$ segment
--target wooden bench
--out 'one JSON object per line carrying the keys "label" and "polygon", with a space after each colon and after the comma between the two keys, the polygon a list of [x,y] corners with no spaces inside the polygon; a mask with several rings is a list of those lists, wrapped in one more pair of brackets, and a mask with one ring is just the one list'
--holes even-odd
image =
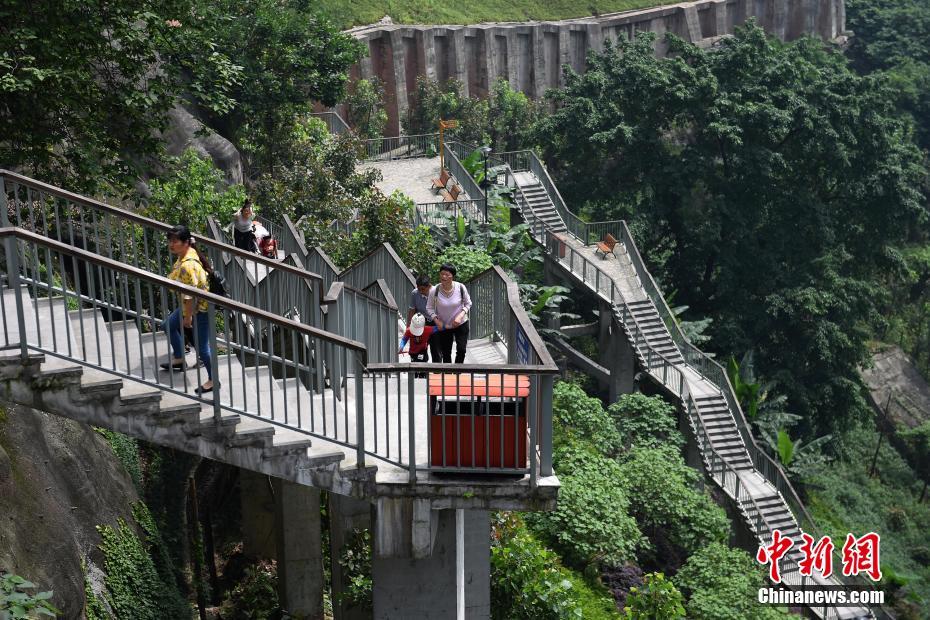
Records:
{"label": "wooden bench", "polygon": [[451,190],[441,189],[439,193],[443,198],[443,202],[455,202],[460,194],[462,190],[461,186],[457,185],[453,185]]}
{"label": "wooden bench", "polygon": [[440,175],[438,179],[432,179],[432,188],[436,190],[445,190],[447,184],[451,177],[451,176],[447,170],[443,168]]}
{"label": "wooden bench", "polygon": [[604,237],[602,241],[596,243],[595,254],[603,253],[602,258],[606,258],[608,254],[612,253],[614,248],[618,242],[609,232]]}

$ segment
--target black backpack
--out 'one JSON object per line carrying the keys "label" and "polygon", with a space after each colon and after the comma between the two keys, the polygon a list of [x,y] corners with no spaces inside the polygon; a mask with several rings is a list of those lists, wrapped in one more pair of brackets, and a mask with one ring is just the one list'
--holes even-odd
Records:
{"label": "black backpack", "polygon": [[218,271],[214,270],[208,274],[209,276],[209,292],[225,297],[230,297],[227,290],[225,277]]}

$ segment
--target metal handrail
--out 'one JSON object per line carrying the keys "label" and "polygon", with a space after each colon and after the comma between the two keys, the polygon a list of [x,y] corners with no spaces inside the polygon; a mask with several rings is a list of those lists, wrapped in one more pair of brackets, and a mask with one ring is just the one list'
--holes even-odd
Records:
{"label": "metal handrail", "polygon": [[335,111],[325,111],[323,112],[319,112],[311,113],[310,116],[321,118],[325,120],[329,133],[336,135],[339,135],[350,132],[351,130],[347,122]]}
{"label": "metal handrail", "polygon": [[[15,184],[13,189],[15,193],[15,185],[19,185],[37,190],[42,193],[57,197],[79,205],[83,205],[104,213],[118,217],[122,220],[164,233],[168,232],[172,226],[102,202],[82,196],[28,177],[0,168],[0,178],[7,179]],[[268,267],[281,268],[301,277],[321,280],[321,275],[289,266],[282,266],[280,262],[266,257],[237,248],[233,245],[229,244],[203,236],[197,236],[197,243],[201,242],[215,250],[223,252],[249,260]]]}
{"label": "metal handrail", "polygon": [[420,157],[424,157],[431,145],[438,155],[438,133],[427,134],[405,135],[394,137],[390,137],[362,140],[366,154],[365,161],[387,161]]}

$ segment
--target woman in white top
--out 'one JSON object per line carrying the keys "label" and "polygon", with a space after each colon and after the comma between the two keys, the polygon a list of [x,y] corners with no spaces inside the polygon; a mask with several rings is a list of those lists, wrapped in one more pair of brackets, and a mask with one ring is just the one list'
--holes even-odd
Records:
{"label": "woman in white top", "polygon": [[241,208],[234,214],[233,223],[233,227],[234,245],[238,248],[251,252],[258,252],[257,248],[255,232],[254,213],[250,200],[247,199]]}
{"label": "woman in white top", "polygon": [[452,363],[452,345],[454,340],[456,350],[455,363],[459,364],[464,363],[469,332],[468,315],[472,302],[466,287],[461,283],[454,280],[456,269],[452,264],[445,264],[440,267],[440,283],[431,290],[427,302],[427,315],[441,331],[433,336],[438,339],[438,345],[442,363]]}

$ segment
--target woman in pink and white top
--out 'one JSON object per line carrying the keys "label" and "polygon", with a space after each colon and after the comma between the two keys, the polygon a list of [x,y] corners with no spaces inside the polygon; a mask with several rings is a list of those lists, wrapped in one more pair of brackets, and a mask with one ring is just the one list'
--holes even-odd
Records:
{"label": "woman in pink and white top", "polygon": [[469,332],[468,315],[472,302],[465,285],[454,280],[456,269],[452,264],[443,264],[440,268],[440,283],[430,291],[426,307],[428,316],[441,331],[433,336],[437,339],[441,360],[434,360],[452,364],[452,346],[454,340],[456,349],[455,363],[459,364],[464,363]]}

